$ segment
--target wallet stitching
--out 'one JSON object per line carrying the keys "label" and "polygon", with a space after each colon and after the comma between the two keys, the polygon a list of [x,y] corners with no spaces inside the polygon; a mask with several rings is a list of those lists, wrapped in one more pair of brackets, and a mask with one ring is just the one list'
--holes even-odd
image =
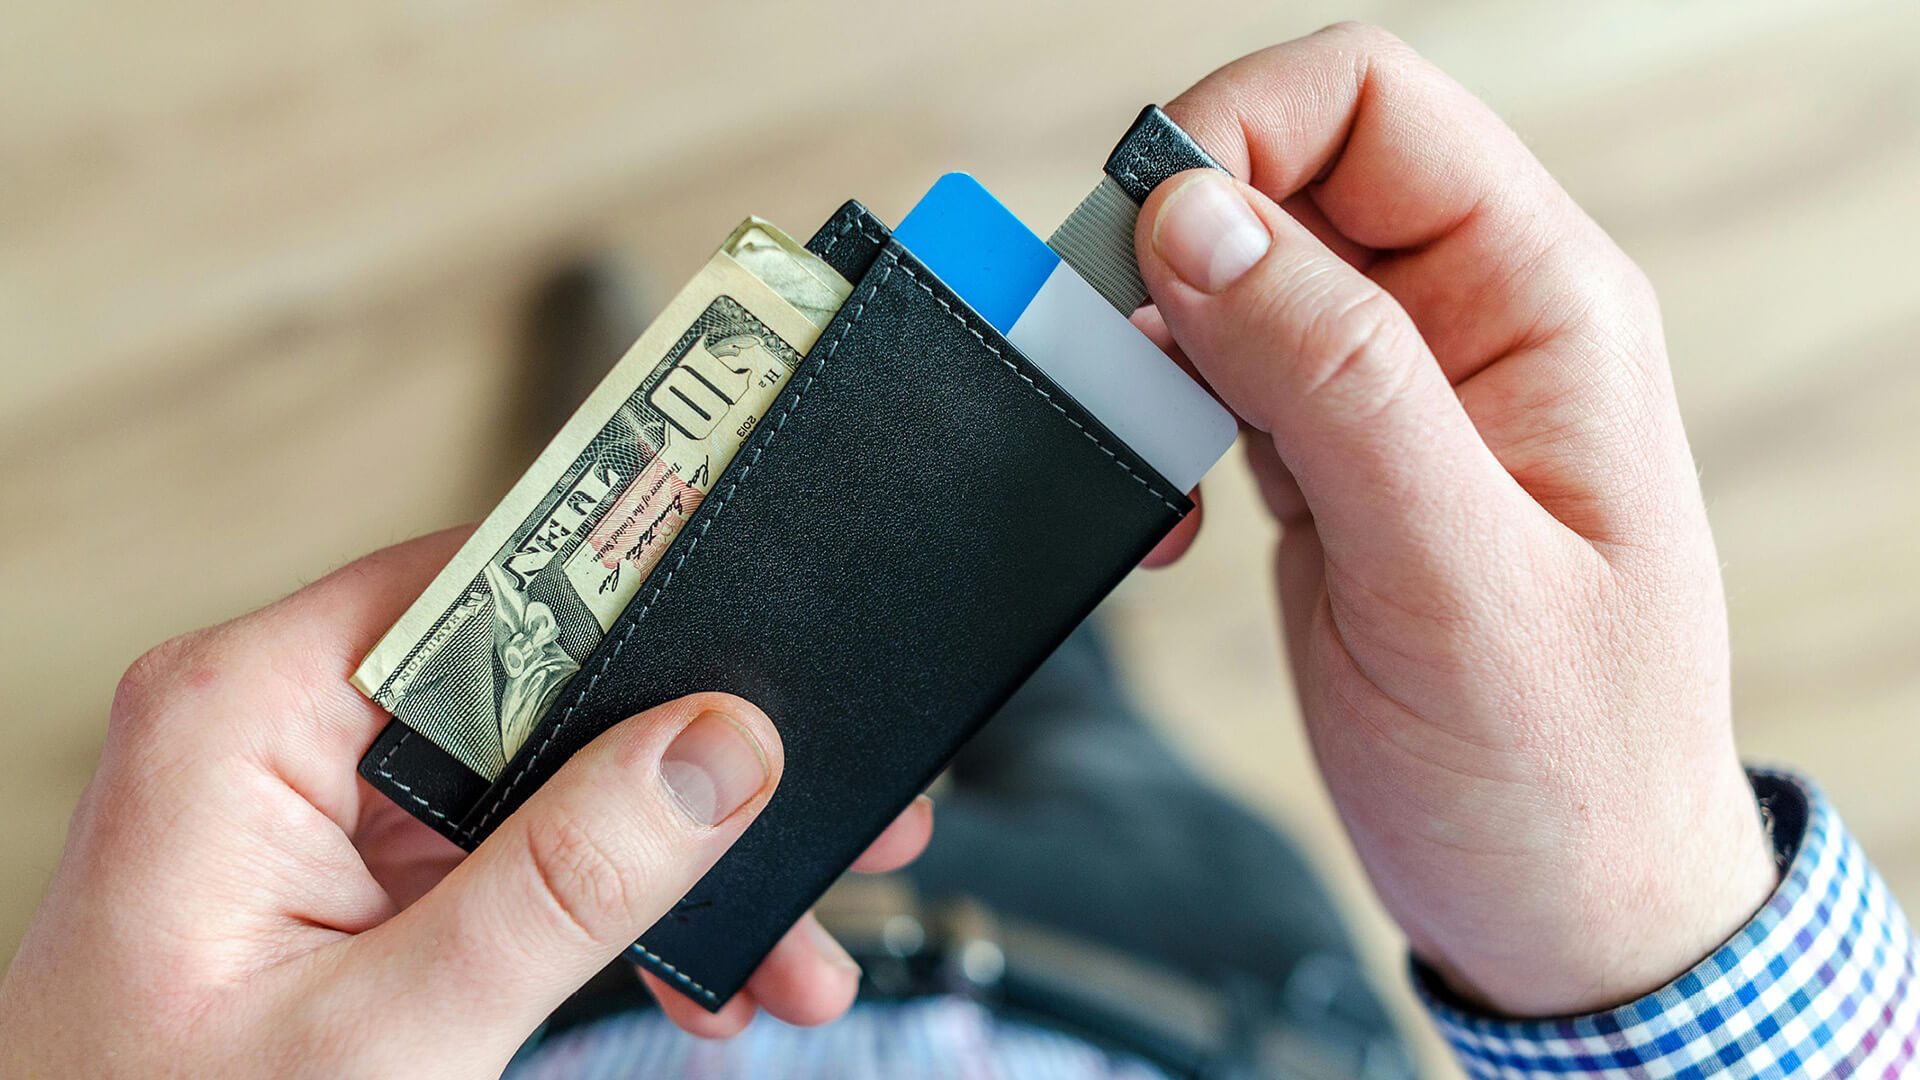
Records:
{"label": "wallet stitching", "polygon": [[662,969],[673,979],[695,990],[709,1001],[717,1001],[718,995],[678,969],[673,964],[636,941],[631,946]]}
{"label": "wallet stitching", "polygon": [[936,302],[1009,370],[1023,381],[1049,405],[1072,424],[1087,439],[1168,510],[1178,515],[1180,510],[1155,488],[1150,481],[1136,472],[1114,451],[1091,430],[1070,413],[1043,387],[1005,355],[951,305],[928,285],[911,266],[899,262],[895,253],[889,252],[884,256],[891,264],[900,266],[928,296]]}
{"label": "wallet stitching", "polygon": [[410,727],[390,748],[376,765],[375,770],[378,775],[386,780],[406,796],[426,809],[428,813],[441,820],[450,822],[448,815],[436,808],[426,799],[415,793],[412,788],[389,772],[387,767],[399,750],[414,734]]}
{"label": "wallet stitching", "polygon": [[857,231],[862,237],[876,244],[884,243],[883,237],[874,232],[858,228],[859,213],[851,208],[843,213],[843,219],[838,228],[821,250],[820,257],[824,259],[826,255],[830,254],[838,243]]}
{"label": "wallet stitching", "polygon": [[820,254],[823,259],[833,251],[834,247],[852,231],[855,226],[853,213],[849,210],[842,215],[842,219],[822,249]]}
{"label": "wallet stitching", "polygon": [[627,626],[586,686],[580,689],[556,722],[550,725],[541,742],[473,827],[463,830],[470,836],[485,829],[517,785],[535,765],[558,732],[564,729],[573,712],[587,697],[669,586],[675,574],[679,571],[757,465],[764,453],[805,400],[812,386],[865,313],[872,298],[886,282],[892,269],[888,266],[863,298],[841,332],[783,411],[765,440],[754,451],[752,458],[744,464],[697,533],[692,536],[663,579]]}
{"label": "wallet stitching", "polygon": [[[890,264],[899,266],[909,277],[982,345],[1072,424],[1088,439],[1170,511],[1179,515],[1179,509],[1153,486],[1151,482],[1137,473],[1089,429],[1063,407],[1042,387],[995,346],[958,311],[931,288],[912,267],[900,262],[895,254],[888,252],[884,256]],[[850,209],[844,214],[845,219],[821,251],[822,257],[830,253],[838,242],[856,231],[858,215]],[[870,242],[883,243],[882,237],[868,230],[860,229],[859,234]],[[1130,164],[1122,175],[1138,184],[1139,180]],[[1141,155],[1137,152],[1133,156],[1136,162]]]}

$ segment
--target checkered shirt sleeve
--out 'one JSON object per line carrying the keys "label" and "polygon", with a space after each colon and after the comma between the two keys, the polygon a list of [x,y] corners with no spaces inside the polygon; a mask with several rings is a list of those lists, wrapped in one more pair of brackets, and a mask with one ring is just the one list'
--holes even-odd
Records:
{"label": "checkered shirt sleeve", "polygon": [[1476,1015],[1446,992],[1429,971],[1415,971],[1422,997],[1468,1074],[1476,1078],[1603,1077],[1691,1078],[1920,1077],[1920,987],[1914,938],[1902,911],[1826,799],[1814,787],[1786,774],[1758,770],[1751,774],[1784,868],[1782,885],[1752,921],[1708,958],[1654,994],[1608,1012],[1560,1020],[1514,1021]]}

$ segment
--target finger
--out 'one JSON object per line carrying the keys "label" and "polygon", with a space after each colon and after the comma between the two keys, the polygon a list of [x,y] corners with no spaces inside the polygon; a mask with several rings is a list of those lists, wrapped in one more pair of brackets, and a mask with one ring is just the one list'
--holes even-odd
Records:
{"label": "finger", "polygon": [[1553,517],[1589,540],[1659,546],[1672,501],[1696,498],[1692,462],[1675,408],[1653,293],[1643,274],[1557,184],[1516,135],[1483,103],[1392,36],[1374,28],[1347,24],[1242,59],[1210,76],[1167,107],[1170,113],[1258,189],[1295,209],[1320,237],[1328,235],[1303,208],[1308,202],[1343,240],[1376,253],[1369,261],[1336,244],[1335,249],[1387,291],[1411,320],[1496,458]]}
{"label": "finger", "polygon": [[250,617],[234,630],[271,654],[259,662],[285,675],[281,686],[298,696],[298,707],[286,709],[277,724],[252,726],[247,735],[277,775],[351,833],[367,792],[351,766],[393,717],[348,681],[365,657],[449,561],[474,529],[464,524],[410,540],[360,558]]}
{"label": "finger", "polygon": [[369,791],[360,796],[363,808],[356,828],[352,830],[352,840],[370,874],[398,910],[417,901],[465,859],[465,851],[390,800]]}
{"label": "finger", "polygon": [[[1170,530],[1143,559],[1141,565],[1149,569],[1158,569],[1172,564],[1182,558],[1197,538],[1203,520],[1201,490],[1197,486],[1189,495],[1194,508]],[[1191,375],[1199,379],[1198,373],[1180,350],[1157,309],[1150,304],[1137,309],[1130,318],[1136,327],[1167,355]]]}
{"label": "finger", "polygon": [[1259,491],[1271,514],[1284,526],[1291,527],[1308,518],[1308,510],[1297,481],[1280,457],[1271,438],[1255,437],[1244,440],[1250,470],[1253,474]]}
{"label": "finger", "polygon": [[846,951],[825,929],[810,912],[783,936],[749,980],[747,986],[763,1010],[788,1024],[813,1027],[839,1017],[852,1005],[859,987],[861,969]]}
{"label": "finger", "polygon": [[359,662],[452,555],[471,528],[461,527],[421,537],[367,556],[269,606],[216,627],[166,643],[138,661],[122,683],[122,698],[158,697],[171,703],[161,748],[193,766],[231,774],[236,757],[251,763],[289,786],[351,835],[359,821],[362,790],[351,765],[391,717],[347,681]]}
{"label": "finger", "polygon": [[303,689],[316,693],[313,740],[346,740],[357,752],[391,717],[346,681],[365,656],[446,565],[473,531],[471,524],[435,532],[364,556],[233,624],[272,655],[276,670],[292,670]]}
{"label": "finger", "polygon": [[[1311,672],[1313,629],[1319,620],[1332,619],[1325,584],[1325,557],[1317,535],[1310,522],[1301,526],[1285,529],[1274,554],[1275,580],[1280,601],[1283,639],[1291,670],[1295,672]],[[1296,693],[1306,693],[1306,686],[1296,685]]]}
{"label": "finger", "polygon": [[1460,580],[1477,568],[1459,565],[1461,547],[1484,552],[1479,534],[1489,514],[1502,508],[1540,513],[1486,448],[1413,325],[1389,295],[1323,246],[1265,195],[1215,172],[1195,169],[1162,185],[1143,206],[1137,239],[1141,273],[1175,338],[1224,402],[1249,425],[1269,435],[1297,483],[1326,545],[1369,581],[1383,583],[1431,577]]}
{"label": "finger", "polygon": [[1209,76],[1167,106],[1167,111],[1236,174],[1272,198],[1297,208],[1303,194],[1347,244],[1406,255],[1362,264],[1399,299],[1453,381],[1459,381],[1543,328],[1541,322],[1564,317],[1564,283],[1605,283],[1608,267],[1625,261],[1492,110],[1396,38],[1374,27],[1346,24],[1242,58]]}
{"label": "finger", "polygon": [[750,988],[741,990],[716,1012],[709,1012],[651,972],[643,969],[639,975],[667,1018],[683,1030],[697,1037],[708,1039],[727,1039],[739,1034],[752,1020],[760,1007]]}
{"label": "finger", "polygon": [[744,989],[718,1013],[709,1013],[649,971],[640,973],[669,1019],[684,1030],[702,1038],[728,1038],[738,1033],[750,1020],[758,1007],[784,1022],[801,1026],[817,1026],[839,1017],[850,1007],[857,993],[862,970],[810,911],[783,936],[749,979]]}
{"label": "finger", "polygon": [[1363,272],[1367,272],[1380,261],[1380,253],[1351,240],[1330,222],[1307,190],[1279,200],[1283,209],[1306,229],[1312,236],[1345,262]]}
{"label": "finger", "polygon": [[924,794],[917,797],[853,863],[850,869],[863,873],[886,873],[902,868],[918,858],[930,841],[933,828],[933,800]]}
{"label": "finger", "polygon": [[1392,35],[1372,26],[1347,23],[1248,55],[1216,71],[1166,105],[1166,111],[1231,171],[1279,202],[1313,185],[1313,197],[1332,225],[1353,242],[1379,251],[1424,246],[1443,236],[1482,207],[1513,219],[1540,205],[1534,191],[1520,193],[1521,201],[1486,205],[1541,169],[1530,153],[1491,110]]}
{"label": "finger", "polygon": [[1172,564],[1184,556],[1196,539],[1203,522],[1203,507],[1200,489],[1196,488],[1189,494],[1194,508],[1169,531],[1142,560],[1141,566],[1150,569],[1158,569]]}
{"label": "finger", "polygon": [[[859,968],[810,912],[780,940],[749,981],[740,997],[754,1002],[784,1022],[801,1025],[821,1024],[838,1016],[850,1005],[859,982]],[[923,851],[932,833],[933,801],[924,795],[917,797],[851,867],[858,872],[877,873],[893,871],[909,863]],[[690,1033],[707,1038],[724,1038],[737,1033],[752,1016],[731,1005],[716,1017],[643,970],[643,974],[670,1019]]]}
{"label": "finger", "polygon": [[781,771],[779,738],[767,718],[748,703],[726,695],[702,693],[660,706],[610,729],[573,758],[436,888],[392,920],[352,940],[354,962],[369,979],[418,1002],[413,1009],[464,1020],[472,1032],[525,1032],[646,930],[698,881],[766,804]]}

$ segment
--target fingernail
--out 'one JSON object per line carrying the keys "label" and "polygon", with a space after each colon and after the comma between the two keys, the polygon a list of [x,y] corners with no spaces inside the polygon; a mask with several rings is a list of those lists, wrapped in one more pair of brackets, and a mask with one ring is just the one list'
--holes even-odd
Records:
{"label": "fingernail", "polygon": [[1261,260],[1271,245],[1271,235],[1229,178],[1216,173],[1201,173],[1186,180],[1163,202],[1153,227],[1153,246],[1176,274],[1189,285],[1211,295],[1228,287]]}
{"label": "fingernail", "polygon": [[834,966],[857,973],[862,971],[859,965],[836,939],[824,927],[815,917],[808,916],[806,920],[807,931],[821,957]]}
{"label": "fingernail", "polygon": [[767,759],[757,740],[742,724],[722,712],[710,711],[701,713],[676,736],[662,757],[661,772],[665,787],[683,811],[699,826],[716,826],[753,798],[767,782],[769,771]]}

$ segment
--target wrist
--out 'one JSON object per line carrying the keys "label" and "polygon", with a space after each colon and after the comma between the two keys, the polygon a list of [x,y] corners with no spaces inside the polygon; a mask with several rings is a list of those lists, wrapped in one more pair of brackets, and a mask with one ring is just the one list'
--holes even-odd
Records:
{"label": "wrist", "polygon": [[1415,943],[1414,953],[1464,1002],[1478,1011],[1516,1018],[1583,1015],[1610,1009],[1652,994],[1683,975],[1739,932],[1769,900],[1781,880],[1776,851],[1743,771],[1713,797],[1692,802],[1691,812],[1671,816],[1660,827],[1628,832],[1621,843],[1595,844],[1550,870],[1557,883],[1540,878],[1515,883],[1515,896],[1533,895],[1532,909],[1564,912],[1565,918],[1511,921],[1512,933],[1494,949],[1450,948],[1443,942]]}

